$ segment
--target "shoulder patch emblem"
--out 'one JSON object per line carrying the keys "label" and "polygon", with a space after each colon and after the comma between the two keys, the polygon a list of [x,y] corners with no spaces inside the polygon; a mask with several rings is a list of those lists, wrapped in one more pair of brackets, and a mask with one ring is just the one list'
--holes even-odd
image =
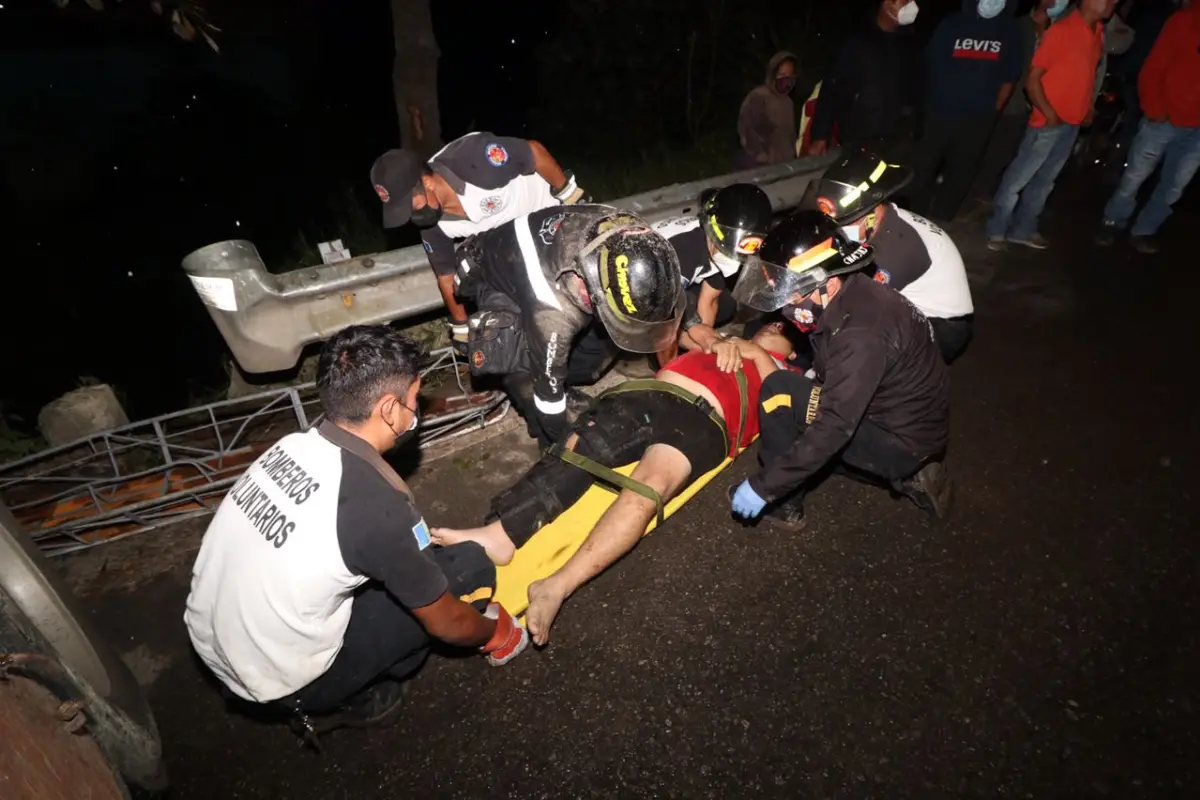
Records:
{"label": "shoulder patch emblem", "polygon": [[505,148],[498,143],[493,142],[486,145],[485,150],[486,157],[489,163],[496,167],[502,166],[508,161],[509,157]]}
{"label": "shoulder patch emblem", "polygon": [[882,284],[890,284],[891,276],[890,272],[884,269],[877,269],[874,278],[875,282]]}
{"label": "shoulder patch emblem", "polygon": [[541,225],[539,231],[539,237],[543,244],[549,246],[555,237],[565,217],[564,213],[559,213],[550,216],[545,219]]}
{"label": "shoulder patch emblem", "polygon": [[414,525],[411,529],[419,548],[423,550],[430,545],[431,541],[429,529],[424,519],[422,517],[418,523]]}
{"label": "shoulder patch emblem", "polygon": [[374,189],[382,202],[387,203],[390,199],[390,195],[386,188],[381,185],[378,184],[374,185]]}
{"label": "shoulder patch emblem", "polygon": [[433,249],[431,245],[428,241],[423,240],[422,243],[424,249],[426,253],[432,253]]}

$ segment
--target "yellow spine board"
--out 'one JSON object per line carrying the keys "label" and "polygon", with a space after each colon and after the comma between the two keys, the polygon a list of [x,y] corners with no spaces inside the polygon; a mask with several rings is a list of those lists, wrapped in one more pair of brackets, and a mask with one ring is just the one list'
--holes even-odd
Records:
{"label": "yellow spine board", "polygon": [[[497,587],[495,601],[501,603],[513,616],[522,616],[528,605],[527,589],[530,584],[551,574],[561,568],[579,548],[600,518],[617,497],[617,491],[604,485],[593,483],[586,493],[555,520],[541,529],[516,553],[511,563],[497,568]],[[664,518],[668,518],[690,500],[714,478],[734,461],[727,457],[721,464],[694,481],[667,503],[664,509]],[[637,462],[616,469],[622,474],[630,476]],[[649,534],[656,526],[658,520],[652,520],[644,533]]]}

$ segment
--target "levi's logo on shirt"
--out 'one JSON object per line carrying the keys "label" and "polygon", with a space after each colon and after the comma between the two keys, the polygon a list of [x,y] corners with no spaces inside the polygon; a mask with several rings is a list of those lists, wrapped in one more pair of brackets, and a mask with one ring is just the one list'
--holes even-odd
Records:
{"label": "levi's logo on shirt", "polygon": [[992,40],[980,40],[968,38],[956,39],[954,45],[953,58],[962,58],[992,60],[999,60],[1003,42]]}

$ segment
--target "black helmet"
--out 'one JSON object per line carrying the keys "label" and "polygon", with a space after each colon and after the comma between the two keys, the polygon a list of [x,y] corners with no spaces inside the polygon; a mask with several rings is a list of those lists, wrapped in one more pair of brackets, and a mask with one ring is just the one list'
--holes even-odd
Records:
{"label": "black helmet", "polygon": [[808,208],[815,208],[843,225],[864,215],[902,190],[913,179],[913,170],[908,167],[890,164],[864,148],[846,154],[827,169],[820,179],[812,184],[806,193],[803,205]]}
{"label": "black helmet", "polygon": [[835,221],[815,210],[801,210],[787,217],[768,235],[758,253],[750,257],[732,294],[737,301],[761,311],[774,311],[822,287],[830,278],[862,270],[873,263],[874,251],[870,245],[854,243],[841,233]]}
{"label": "black helmet", "polygon": [[699,215],[701,226],[710,242],[724,255],[730,258],[743,260],[760,246],[772,221],[773,211],[768,195],[756,185],[745,183],[737,183],[718,189],[708,189],[702,194]]}
{"label": "black helmet", "polygon": [[676,337],[686,304],[678,258],[675,249],[644,220],[630,213],[616,211],[589,227],[587,243],[579,254],[579,262],[591,298],[593,311],[618,346],[627,351],[650,353],[661,350]]}

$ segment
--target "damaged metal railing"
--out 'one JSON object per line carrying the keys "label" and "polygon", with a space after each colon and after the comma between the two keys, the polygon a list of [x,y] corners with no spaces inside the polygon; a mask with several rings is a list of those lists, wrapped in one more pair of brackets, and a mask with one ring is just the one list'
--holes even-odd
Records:
{"label": "damaged metal railing", "polygon": [[[307,429],[321,419],[315,384],[309,383],[186,409],[113,429],[0,466],[0,497],[43,551],[49,555],[61,555],[141,533],[213,511],[228,489],[257,457],[285,434]],[[423,413],[419,429],[420,445],[423,449],[493,425],[505,417],[510,405],[501,392],[471,392],[462,377],[465,367],[450,348],[435,351],[421,375],[428,381],[436,373],[450,373],[443,385],[457,391],[433,397],[435,411]]]}
{"label": "damaged metal railing", "polygon": [[[443,302],[422,246],[416,246],[278,274],[270,273],[252,242],[243,240],[230,240],[200,248],[183,259],[183,267],[242,370],[253,374],[293,369],[306,345],[324,340],[349,325],[391,322],[442,308]],[[766,192],[777,212],[799,204],[812,181],[821,175],[837,154],[808,158],[683,184],[676,184],[607,203],[637,213],[652,223],[676,215],[695,213],[698,198],[705,189],[740,182],[756,183]]]}

